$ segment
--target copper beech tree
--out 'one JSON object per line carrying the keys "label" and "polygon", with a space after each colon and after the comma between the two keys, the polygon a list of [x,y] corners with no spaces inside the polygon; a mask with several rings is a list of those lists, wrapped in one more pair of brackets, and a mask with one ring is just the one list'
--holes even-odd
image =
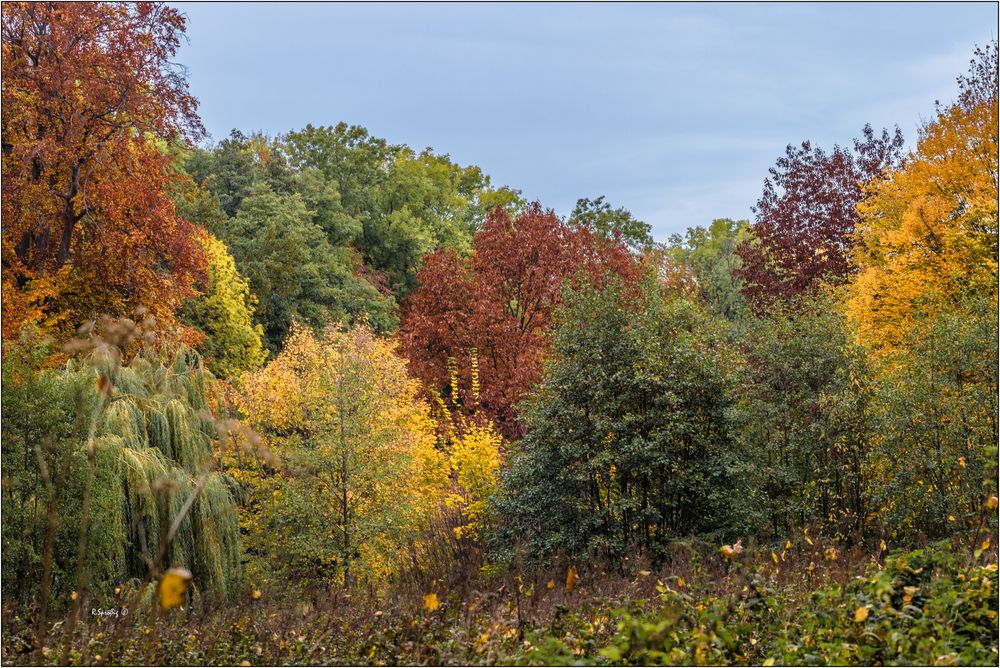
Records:
{"label": "copper beech tree", "polygon": [[[541,376],[543,358],[550,345],[550,329],[554,308],[560,303],[565,283],[583,275],[598,283],[611,275],[618,275],[628,284],[636,284],[641,274],[640,261],[619,241],[602,239],[587,228],[573,228],[536,203],[512,220],[502,208],[492,212],[474,238],[471,257],[461,257],[451,250],[438,250],[427,257],[418,278],[419,287],[405,303],[401,334],[412,372],[424,381],[432,391],[450,394],[453,375],[460,387],[454,389],[465,410],[472,412],[472,402],[510,438],[521,436],[522,428],[516,418],[515,405]],[[478,366],[479,393],[472,392],[474,366]]]}
{"label": "copper beech tree", "polygon": [[764,192],[754,208],[757,218],[749,238],[739,245],[736,252],[743,263],[733,272],[743,283],[742,293],[755,308],[760,309],[775,300],[784,300],[815,289],[823,281],[836,283],[845,280],[851,271],[848,259],[850,237],[859,218],[857,206],[863,198],[863,184],[883,177],[885,170],[898,166],[902,155],[903,137],[898,127],[893,134],[883,130],[879,136],[866,124],[862,138],[854,140],[854,150],[836,146],[830,154],[806,141],[799,147],[787,146],[786,152],[770,170],[770,177],[765,180]]}
{"label": "copper beech tree", "polygon": [[193,226],[177,216],[169,193],[175,179],[186,178],[172,170],[168,142],[197,139],[203,131],[184,77],[172,62],[186,25],[179,11],[159,3],[23,3],[3,3],[2,24],[3,321],[3,335],[6,339],[31,322],[62,333],[102,312],[127,313],[139,306],[168,322],[182,299],[194,294],[194,281],[204,272],[205,258]]}

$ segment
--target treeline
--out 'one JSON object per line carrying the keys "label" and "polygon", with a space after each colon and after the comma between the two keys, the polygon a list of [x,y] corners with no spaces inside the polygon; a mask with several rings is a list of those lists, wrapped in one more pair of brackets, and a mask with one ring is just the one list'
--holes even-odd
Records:
{"label": "treeline", "polygon": [[939,105],[907,154],[900,133],[865,129],[851,147],[789,146],[766,179],[754,222],[720,219],[657,245],[644,222],[601,198],[580,200],[568,220],[444,156],[389,143],[351,125],[309,127],[276,137],[238,133],[204,147],[194,101],[172,63],[185,19],[164,4],[3,4],[3,492],[4,594],[10,600],[42,602],[32,620],[43,628],[47,607],[142,593],[170,566],[186,567],[204,598],[260,597],[262,588],[387,587],[445,564],[497,572],[517,564],[618,564],[634,553],[655,563],[680,539],[782,543],[797,531],[855,546],[913,545],[948,537],[975,546],[997,529],[997,45],[978,50],[952,104]]}

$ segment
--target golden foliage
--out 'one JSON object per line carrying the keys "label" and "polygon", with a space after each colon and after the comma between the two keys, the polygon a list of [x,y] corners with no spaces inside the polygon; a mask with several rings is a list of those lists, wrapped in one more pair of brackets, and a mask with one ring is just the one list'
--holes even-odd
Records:
{"label": "golden foliage", "polygon": [[856,228],[853,262],[859,271],[849,288],[848,313],[857,324],[861,341],[876,351],[891,354],[916,326],[920,315],[935,315],[958,304],[962,298],[977,296],[997,296],[998,173],[997,96],[993,95],[939,109],[938,117],[922,128],[916,152],[911,154],[900,169],[868,186],[866,200],[858,207],[862,218]]}
{"label": "golden foliage", "polygon": [[[447,479],[446,460],[436,448],[435,428],[426,403],[418,399],[419,383],[408,376],[405,362],[397,353],[396,342],[376,337],[368,326],[357,326],[346,332],[331,326],[318,338],[310,329],[294,326],[283,351],[263,369],[243,376],[236,402],[252,426],[263,434],[275,452],[291,466],[270,484],[267,507],[286,506],[293,515],[305,504],[326,519],[315,527],[314,545],[343,571],[356,567],[376,580],[393,571],[400,546],[422,528],[441,499]],[[249,529],[264,534],[264,517],[251,518]],[[281,536],[266,535],[270,545],[283,540]]]}

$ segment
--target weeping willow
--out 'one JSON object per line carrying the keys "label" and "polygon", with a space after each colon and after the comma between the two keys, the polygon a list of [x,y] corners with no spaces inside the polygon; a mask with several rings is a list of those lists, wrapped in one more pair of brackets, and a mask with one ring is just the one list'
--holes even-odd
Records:
{"label": "weeping willow", "polygon": [[125,522],[123,537],[128,547],[126,575],[143,575],[163,549],[169,527],[180,514],[182,507],[198,486],[198,479],[204,478],[191,511],[184,518],[166,549],[167,562],[192,569],[197,587],[225,599],[236,592],[240,578],[239,525],[237,510],[225,474],[212,470],[216,434],[212,408],[219,403],[212,378],[195,354],[182,348],[164,363],[161,355],[137,356],[128,365],[99,369],[110,377],[114,391],[102,418],[102,432],[118,437],[120,443],[121,501]]}
{"label": "weeping willow", "polygon": [[[39,576],[46,508],[44,490],[37,482],[37,466],[32,467],[33,442],[52,433],[45,455],[59,478],[59,525],[54,553],[56,594],[65,587],[76,567],[73,545],[80,533],[79,499],[87,464],[83,442],[88,420],[96,420],[94,479],[87,544],[87,565],[94,595],[131,579],[142,579],[157,568],[178,565],[192,570],[197,591],[222,599],[230,598],[240,588],[241,574],[238,509],[234,500],[235,481],[213,468],[217,437],[213,415],[221,400],[215,382],[195,353],[182,349],[169,354],[149,352],[139,354],[127,364],[101,356],[70,362],[62,369],[39,372],[26,382],[23,374],[17,383],[4,374],[4,393],[12,386],[21,392],[22,406],[4,406],[4,440],[4,479],[17,478],[17,484],[9,486],[19,497],[23,512],[4,522],[4,550],[11,546],[24,563],[18,569],[25,577]],[[167,544],[168,531],[195,490],[196,500]],[[61,402],[66,410],[32,411],[30,401],[46,401],[54,407]],[[109,387],[97,381],[102,377],[111,382]],[[108,396],[100,403],[102,389]]]}

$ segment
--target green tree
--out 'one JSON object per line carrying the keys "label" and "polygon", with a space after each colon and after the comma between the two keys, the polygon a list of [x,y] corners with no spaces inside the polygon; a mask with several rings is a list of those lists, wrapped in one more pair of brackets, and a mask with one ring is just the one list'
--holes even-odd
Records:
{"label": "green tree", "polygon": [[[939,313],[935,304],[913,317],[917,325],[902,343],[906,350],[881,366],[876,386],[875,420],[877,431],[868,465],[873,483],[873,507],[887,537],[906,539],[922,536],[940,537],[958,534],[975,539],[976,528],[990,529],[981,525],[987,497],[997,494],[998,392],[998,317],[996,303],[989,298],[971,296],[951,312]],[[988,512],[994,523],[997,512]]]}
{"label": "green tree", "polygon": [[577,556],[601,552],[614,559],[639,546],[653,550],[654,555],[671,540],[695,533],[728,531],[741,525],[739,474],[744,468],[730,435],[727,368],[732,365],[715,323],[697,305],[682,299],[666,301],[655,281],[649,278],[636,298],[614,284],[603,290],[590,287],[571,295],[557,318],[552,359],[545,379],[523,412],[530,431],[515,445],[498,504],[504,518],[497,543],[504,548],[523,543],[532,557],[550,555],[560,551]]}
{"label": "green tree", "polygon": [[514,211],[525,206],[519,193],[508,188],[493,188],[488,177],[477,166],[462,167],[427,148],[418,153],[406,146],[392,144],[370,135],[363,127],[340,124],[331,128],[310,126],[284,136],[282,145],[291,166],[302,171],[315,170],[339,192],[342,210],[361,229],[353,239],[366,263],[400,297],[416,288],[416,274],[422,266],[422,256],[444,246],[466,255],[471,247],[471,238],[489,211],[499,206]]}
{"label": "green tree", "polygon": [[569,219],[571,225],[587,228],[603,237],[611,239],[618,238],[635,252],[652,246],[653,242],[648,224],[636,219],[625,207],[613,208],[604,200],[606,196],[602,195],[593,200],[586,198],[578,199]]}
{"label": "green tree", "polygon": [[[108,343],[107,331],[117,332],[124,341],[136,328],[128,322],[109,327],[94,350],[58,369],[38,370],[48,352],[25,339],[5,344],[3,371],[3,541],[3,594],[22,601],[33,597],[36,604],[69,599],[69,590],[78,590],[79,600],[111,600],[113,587],[154,575],[173,562],[191,569],[197,589],[223,599],[233,597],[242,582],[239,528],[233,481],[217,470],[214,455],[220,436],[213,407],[220,405],[214,381],[195,353],[182,349],[168,355],[144,348],[125,365],[118,348]],[[178,531],[169,542],[167,528],[178,521]],[[181,510],[193,498],[189,513]]]}
{"label": "green tree", "polygon": [[319,328],[329,321],[368,321],[379,331],[390,331],[396,327],[395,303],[393,299],[379,293],[370,283],[354,274],[357,259],[350,247],[332,247],[325,231],[314,222],[315,212],[307,208],[304,198],[298,193],[280,195],[265,183],[259,183],[242,201],[235,217],[226,223],[225,236],[241,274],[247,277],[251,290],[259,300],[257,319],[262,324],[267,345],[273,352],[279,349],[293,322],[298,320]]}
{"label": "green tree", "polygon": [[738,246],[745,241],[750,233],[749,222],[745,220],[715,219],[707,229],[701,226],[689,228],[683,236],[675,234],[670,237],[668,248],[672,257],[688,266],[695,276],[697,293],[705,300],[711,311],[731,321],[743,320],[750,312],[741,291],[741,281],[734,272],[740,265],[741,260],[735,251]]}
{"label": "green tree", "polygon": [[749,326],[739,405],[742,441],[756,462],[759,489],[755,506],[765,513],[763,529],[781,537],[795,528],[818,524],[844,536],[860,537],[867,523],[869,504],[869,482],[865,470],[872,435],[871,376],[864,351],[857,347],[844,319],[831,296],[820,295],[771,306],[770,314],[754,319]]}

